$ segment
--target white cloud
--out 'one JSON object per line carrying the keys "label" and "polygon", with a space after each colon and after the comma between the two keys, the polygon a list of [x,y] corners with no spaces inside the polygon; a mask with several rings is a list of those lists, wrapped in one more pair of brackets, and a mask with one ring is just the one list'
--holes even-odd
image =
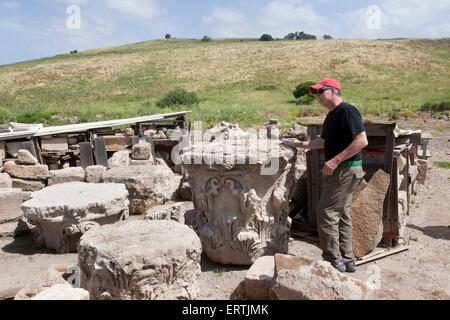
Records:
{"label": "white cloud", "polygon": [[416,0],[390,1],[386,0],[379,0],[378,5],[381,10],[381,28],[377,30],[367,28],[367,23],[368,15],[365,7],[339,15],[342,30],[346,30],[345,37],[381,38],[398,37],[446,37],[450,36],[450,25],[447,18],[450,14],[450,1],[446,0],[436,0],[432,2],[428,2]]}
{"label": "white cloud", "polygon": [[320,35],[333,31],[334,29],[328,22],[327,18],[316,13],[311,5],[300,0],[275,0],[270,2],[263,8],[262,15],[260,19],[260,24],[268,29],[266,30],[280,37],[281,37],[291,32],[298,31],[306,31],[304,32]]}
{"label": "white cloud", "polygon": [[20,7],[20,3],[16,1],[1,1],[0,4],[0,8],[3,9],[14,9]]}
{"label": "white cloud", "polygon": [[105,0],[107,6],[112,9],[124,14],[135,17],[146,18],[153,18],[161,15],[165,12],[161,7],[158,0],[126,0],[128,1],[120,0]]}
{"label": "white cloud", "polygon": [[381,0],[380,5],[387,18],[386,24],[387,32],[395,32],[409,34],[415,34],[420,37],[427,37],[450,36],[450,29],[448,19],[450,12],[450,1],[446,0],[423,1],[415,0],[391,1]]}
{"label": "white cloud", "polygon": [[211,15],[202,17],[203,22],[211,25],[212,35],[218,37],[232,38],[233,37],[244,37],[249,36],[250,26],[246,18],[243,14],[228,8],[215,8],[211,14]]}

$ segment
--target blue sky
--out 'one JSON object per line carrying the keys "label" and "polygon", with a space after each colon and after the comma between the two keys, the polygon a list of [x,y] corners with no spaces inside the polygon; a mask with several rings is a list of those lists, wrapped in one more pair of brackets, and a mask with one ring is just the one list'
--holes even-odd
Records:
{"label": "blue sky", "polygon": [[[192,0],[188,1],[172,0],[38,0],[21,1],[14,0],[0,0],[0,40],[2,44],[0,52],[0,65],[64,53],[75,49],[82,50],[97,48],[161,38],[167,33],[179,38],[200,38],[206,35],[215,38],[244,37],[258,37],[265,32],[280,38],[292,31],[303,31],[317,35],[330,34],[336,38],[429,38],[450,37],[450,0],[425,1],[421,0],[349,0],[345,1],[331,0],[230,0],[226,1],[210,0]],[[70,29],[66,26],[68,21],[77,21],[80,16],[80,28]],[[80,12],[66,11],[70,5],[76,5]]]}

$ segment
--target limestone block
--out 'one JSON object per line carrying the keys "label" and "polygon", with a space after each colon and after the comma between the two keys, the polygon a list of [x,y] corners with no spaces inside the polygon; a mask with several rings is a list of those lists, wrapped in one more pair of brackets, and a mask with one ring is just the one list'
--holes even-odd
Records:
{"label": "limestone block", "polygon": [[270,300],[270,289],[274,280],[275,274],[275,263],[274,256],[265,256],[258,259],[251,267],[248,271],[245,278],[246,298],[254,300]]}
{"label": "limestone block", "polygon": [[86,173],[86,182],[91,183],[101,183],[103,180],[102,175],[106,172],[107,168],[103,166],[97,165],[93,166],[90,166],[85,169]]}
{"label": "limestone block", "polygon": [[148,209],[154,206],[164,204],[172,199],[173,189],[174,174],[167,166],[137,166],[133,167],[124,167],[111,169],[105,172],[103,176],[104,183],[121,183],[125,184],[129,193],[130,205],[130,213],[138,215],[145,214]]}
{"label": "limestone block", "polygon": [[287,252],[289,239],[289,225],[288,221],[289,203],[293,190],[296,155],[293,150],[281,147],[278,141],[260,141],[261,145],[267,144],[267,149],[256,149],[257,145],[250,142],[248,147],[233,140],[227,140],[202,145],[201,149],[195,145],[185,149],[182,158],[183,166],[188,172],[195,207],[198,213],[197,223],[204,250],[211,260],[224,264],[251,265],[261,256]]}
{"label": "limestone block", "polygon": [[144,140],[140,140],[139,143],[135,144],[132,149],[132,159],[137,160],[149,160],[153,161],[152,154],[152,145]]}
{"label": "limestone block", "polygon": [[168,220],[152,221],[139,220],[126,222],[102,227],[92,232],[88,232],[81,238],[79,252],[79,265],[81,269],[81,286],[91,294],[91,298],[95,300],[191,300],[197,297],[199,289],[197,280],[201,272],[200,264],[201,250],[201,243],[195,232],[183,224]]}
{"label": "limestone block", "polygon": [[391,177],[382,170],[378,170],[372,177],[364,189],[355,195],[350,212],[352,218],[353,230],[353,250],[356,257],[359,258],[364,256],[369,253],[378,245],[381,240],[383,232],[383,225],[382,218],[384,201],[388,191]]}
{"label": "limestone block", "polygon": [[129,213],[128,192],[123,184],[91,184],[79,182],[71,182],[48,187],[33,194],[32,198],[23,204],[21,208],[28,221],[37,226],[34,235],[34,244],[38,247],[44,247],[55,250],[59,253],[77,252],[78,241],[82,234],[93,228],[106,224],[111,224],[127,218]]}
{"label": "limestone block", "polygon": [[366,300],[375,298],[374,291],[364,282],[340,272],[325,261],[312,261],[305,258],[281,255],[277,254],[275,257],[275,268],[276,278],[270,292],[271,299],[284,300]]}
{"label": "limestone block", "polygon": [[18,165],[11,161],[5,163],[4,168],[6,173],[8,173],[11,177],[23,179],[37,179],[44,180],[48,178],[49,171],[47,165],[35,164],[37,165]]}
{"label": "limestone block", "polygon": [[0,189],[7,188],[12,188],[12,180],[8,173],[0,173]]}
{"label": "limestone block", "polygon": [[45,186],[45,181],[41,180],[27,180],[23,179],[13,178],[12,181],[13,188],[23,189],[21,190],[23,191],[34,192],[43,189]]}
{"label": "limestone block", "polygon": [[86,177],[86,173],[84,169],[81,167],[69,167],[69,168],[58,170],[53,170],[49,172],[48,186],[59,184],[73,182],[84,182]]}
{"label": "limestone block", "polygon": [[30,151],[22,149],[19,149],[17,153],[17,157],[16,164],[21,165],[34,165],[38,164],[38,160],[32,155]]}
{"label": "limestone block", "polygon": [[9,188],[5,189],[0,189],[0,223],[15,221],[19,219],[22,213],[20,207],[23,201],[22,190],[20,189]]}
{"label": "limestone block", "polygon": [[123,167],[127,167],[131,165],[131,161],[129,151],[125,150],[126,151],[119,151],[114,153],[112,157],[108,160],[108,167],[111,168]]}

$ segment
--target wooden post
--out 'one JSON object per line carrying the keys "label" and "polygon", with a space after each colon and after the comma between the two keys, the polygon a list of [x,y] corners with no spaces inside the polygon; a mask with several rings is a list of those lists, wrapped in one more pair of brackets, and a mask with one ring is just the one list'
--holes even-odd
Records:
{"label": "wooden post", "polygon": [[108,155],[107,157],[105,142],[103,137],[99,137],[94,139],[94,150],[95,160],[97,165],[101,165],[105,167],[108,167]]}
{"label": "wooden post", "polygon": [[80,150],[80,157],[81,167],[86,168],[90,166],[94,165],[94,160],[93,155],[92,146],[90,142],[81,142],[80,144],[79,142]]}
{"label": "wooden post", "polygon": [[[309,153],[309,162],[308,160],[309,167],[308,171],[309,191],[309,223],[312,228],[316,229],[317,225],[317,220],[316,216],[317,214],[316,210],[320,197],[321,176],[320,173],[320,163],[319,150],[311,150]],[[316,138],[319,132],[317,126],[308,127],[308,135],[312,141]]]}

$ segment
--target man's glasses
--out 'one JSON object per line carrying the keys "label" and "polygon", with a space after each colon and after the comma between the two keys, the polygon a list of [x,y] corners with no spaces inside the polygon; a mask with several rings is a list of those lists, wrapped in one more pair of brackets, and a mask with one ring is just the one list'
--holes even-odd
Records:
{"label": "man's glasses", "polygon": [[318,96],[319,95],[320,95],[329,90],[331,90],[334,88],[330,87],[324,87],[320,89],[317,91]]}

